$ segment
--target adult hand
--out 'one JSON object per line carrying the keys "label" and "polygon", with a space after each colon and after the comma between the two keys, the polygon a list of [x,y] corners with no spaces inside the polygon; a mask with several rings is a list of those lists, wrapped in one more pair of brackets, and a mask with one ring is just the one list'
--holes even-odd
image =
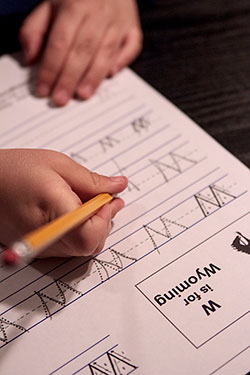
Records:
{"label": "adult hand", "polygon": [[64,106],[75,93],[82,100],[89,98],[94,92],[105,77],[115,74],[124,67],[133,61],[140,51],[142,46],[142,34],[139,21],[137,5],[135,0],[45,0],[26,18],[20,30],[20,40],[27,63],[31,63],[42,53],[42,60],[37,83],[37,92],[42,98],[51,95],[54,102],[60,106]]}

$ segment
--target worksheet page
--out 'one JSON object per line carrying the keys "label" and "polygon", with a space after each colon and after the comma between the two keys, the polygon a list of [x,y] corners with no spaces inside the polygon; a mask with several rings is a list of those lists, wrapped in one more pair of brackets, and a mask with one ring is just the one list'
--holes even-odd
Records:
{"label": "worksheet page", "polygon": [[128,187],[120,196],[125,202],[125,208],[115,217],[112,230],[101,253],[92,258],[56,258],[43,260],[35,259],[29,264],[11,268],[0,266],[0,374],[24,374],[141,375],[208,374],[246,374],[250,369],[250,279],[250,175],[248,169],[177,108],[129,69],[124,70],[113,78],[105,81],[92,98],[84,102],[73,100],[64,108],[53,107],[49,99],[37,99],[34,94],[35,71],[21,67],[14,57],[5,56],[0,59],[1,82],[0,87],[0,148],[40,148],[61,151],[93,171],[110,176],[123,174],[128,177]]}

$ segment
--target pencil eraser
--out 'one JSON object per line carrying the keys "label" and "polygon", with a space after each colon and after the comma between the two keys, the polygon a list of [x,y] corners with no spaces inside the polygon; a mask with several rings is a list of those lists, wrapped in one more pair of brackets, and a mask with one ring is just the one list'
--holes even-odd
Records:
{"label": "pencil eraser", "polygon": [[7,248],[3,253],[2,258],[4,264],[10,266],[15,265],[18,261],[18,256],[15,251],[11,248]]}

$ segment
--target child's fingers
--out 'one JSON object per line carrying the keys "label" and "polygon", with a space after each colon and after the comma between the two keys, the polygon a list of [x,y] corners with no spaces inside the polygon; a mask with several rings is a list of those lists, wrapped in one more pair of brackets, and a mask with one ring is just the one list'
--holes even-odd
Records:
{"label": "child's fingers", "polygon": [[67,235],[63,240],[67,245],[70,249],[70,255],[79,256],[86,256],[93,255],[101,251],[103,247],[111,228],[111,219],[123,208],[124,204],[121,199],[115,199],[115,200],[101,208],[98,213],[91,218],[86,222]]}
{"label": "child's fingers", "polygon": [[[48,189],[43,188],[44,195],[46,196],[46,202],[43,206],[48,207],[49,211],[48,220],[50,221],[64,214],[73,210],[83,203],[97,194],[103,192],[108,192],[113,193],[123,190],[127,185],[127,181],[126,177],[111,178],[91,173],[90,171],[74,162],[70,158],[54,153],[53,155],[57,157],[57,155],[61,156],[57,161],[53,172],[54,176],[52,180],[49,180]],[[121,199],[116,198],[109,204],[100,209],[97,214],[81,225],[70,232],[60,242],[64,245],[60,248],[59,243],[44,252],[41,256],[85,256],[95,254],[101,250],[111,227],[111,220],[124,205]],[[60,174],[58,174],[55,169],[60,170]],[[61,175],[65,173],[65,177]],[[53,185],[53,189],[49,188]]]}
{"label": "child's fingers", "polygon": [[104,220],[108,219],[107,218],[106,213],[107,208],[110,208],[111,210],[110,215],[112,220],[118,212],[124,207],[124,203],[122,199],[118,198],[115,198],[112,202],[107,205],[105,205],[102,209],[98,211],[96,215],[100,217]]}
{"label": "child's fingers", "polygon": [[[115,216],[124,206],[124,201],[119,198],[114,199],[109,205],[111,207],[111,220],[108,221],[108,228],[107,233],[105,237],[99,244],[95,250],[93,251],[92,255],[95,255],[99,253],[104,247],[106,239],[110,232],[112,228],[112,221],[111,221]],[[104,217],[102,217],[106,214],[105,212],[106,208],[108,205],[105,205],[102,210],[100,210],[97,214],[105,220],[107,219]]]}
{"label": "child's fingers", "polygon": [[[124,202],[120,199],[116,197],[111,203],[104,206],[91,218],[89,220],[65,235],[61,240],[54,244],[39,255],[40,258],[55,256],[59,257],[76,256],[84,256],[95,255],[103,249],[106,239],[111,229],[111,220],[124,206]],[[72,200],[68,199],[67,200],[66,206],[68,209],[79,206],[79,202],[73,196]],[[63,207],[58,207],[58,210],[63,210]],[[61,198],[66,198],[66,196]]]}
{"label": "child's fingers", "polygon": [[[54,151],[25,149],[17,149],[15,150],[0,150],[1,162],[0,174],[2,185],[0,197],[1,203],[0,219],[1,217],[0,241],[4,243],[9,244],[29,232],[68,212],[72,211],[84,202],[101,192],[117,193],[127,187],[127,180],[124,176],[115,179],[91,173],[85,168],[81,166],[65,155]],[[85,223],[66,235],[64,239],[58,242],[42,253],[40,257],[53,256],[85,255],[100,251],[110,230],[112,217],[123,207],[123,202],[119,199],[114,199],[111,203],[104,207],[95,215]]]}
{"label": "child's fingers", "polygon": [[87,256],[95,254],[102,250],[103,246],[111,228],[111,219],[116,215],[118,211],[123,208],[123,202],[119,199],[115,199],[114,201],[106,205],[100,209],[98,213],[91,218],[80,226],[64,237],[63,242],[67,245],[70,250],[70,255],[79,256]]}

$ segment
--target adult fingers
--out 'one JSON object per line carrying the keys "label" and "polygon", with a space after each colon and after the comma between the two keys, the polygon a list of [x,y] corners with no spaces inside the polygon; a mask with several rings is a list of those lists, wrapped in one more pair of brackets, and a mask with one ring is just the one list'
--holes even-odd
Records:
{"label": "adult fingers", "polygon": [[25,60],[28,64],[35,60],[40,52],[46,34],[48,30],[51,18],[51,5],[49,1],[45,1],[35,8],[35,10],[26,18],[21,27],[19,33],[19,38],[22,48]]}
{"label": "adult fingers", "polygon": [[63,2],[58,7],[56,16],[51,30],[49,36],[44,53],[43,59],[38,78],[37,87],[37,91],[40,96],[47,96],[49,95],[62,68],[66,57],[70,49],[80,24],[82,19],[82,12],[79,11],[77,2]]}
{"label": "adult fingers", "polygon": [[113,58],[117,52],[118,48],[120,44],[121,38],[118,31],[112,28],[107,31],[101,44],[86,74],[82,79],[77,89],[77,93],[80,98],[85,99],[89,98],[94,92],[103,80],[105,78],[106,78],[112,65]]}
{"label": "adult fingers", "polygon": [[117,72],[123,68],[131,63],[138,55],[141,52],[142,48],[143,36],[141,30],[138,28],[134,28],[133,30],[129,31],[124,39],[120,49],[116,57],[112,67],[110,71],[111,76],[115,75]]}
{"label": "adult fingers", "polygon": [[65,61],[52,94],[52,99],[56,104],[61,106],[66,104],[73,95],[81,77],[85,73],[92,61],[101,42],[107,24],[101,20],[101,13],[96,13],[93,18],[89,18],[84,22],[81,25]]}

